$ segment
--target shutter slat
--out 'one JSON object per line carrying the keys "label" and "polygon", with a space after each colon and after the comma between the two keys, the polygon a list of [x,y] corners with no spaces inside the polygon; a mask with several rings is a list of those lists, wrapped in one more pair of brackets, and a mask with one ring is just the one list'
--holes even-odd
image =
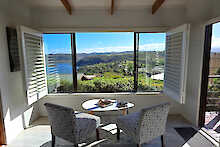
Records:
{"label": "shutter slat", "polygon": [[[42,37],[36,33],[38,31],[28,32],[32,29],[24,29],[23,34],[23,38],[24,40],[22,45],[25,53],[24,56],[25,54],[24,60],[25,58],[25,73],[28,97],[28,98],[35,99],[39,99],[41,95],[47,92],[42,92],[42,90],[48,91],[47,90],[45,68],[44,57],[42,45]],[[33,102],[35,101],[31,100],[29,101]]]}
{"label": "shutter slat", "polygon": [[186,62],[186,53],[187,47],[186,43],[187,37],[186,33],[188,33],[188,25],[184,25],[167,33],[166,40],[166,50],[165,65],[165,69],[164,74],[165,72],[164,79],[164,93],[181,103],[183,103],[183,95],[185,91],[184,86],[185,88],[184,81],[183,83],[185,76],[185,70],[187,69],[185,64]]}

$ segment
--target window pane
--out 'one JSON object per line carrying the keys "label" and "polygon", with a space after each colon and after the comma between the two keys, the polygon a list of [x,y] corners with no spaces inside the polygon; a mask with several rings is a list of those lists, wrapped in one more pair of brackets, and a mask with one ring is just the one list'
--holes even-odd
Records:
{"label": "window pane", "polygon": [[163,88],[164,73],[164,69],[165,45],[165,37],[166,37],[165,33],[139,33],[138,63],[138,91],[161,91]]}
{"label": "window pane", "polygon": [[76,34],[77,66],[77,88],[78,92],[118,92],[133,91],[134,87],[134,81],[133,72],[134,68],[133,64],[134,44],[134,33],[126,32],[120,33],[78,33]]}
{"label": "window pane", "polygon": [[211,49],[209,67],[209,75],[208,90],[207,103],[206,107],[206,111],[212,111],[214,112],[218,110],[220,105],[220,41],[219,43],[220,37],[220,23],[215,23],[217,24],[213,24],[212,37]]}
{"label": "window pane", "polygon": [[51,93],[67,93],[72,92],[73,81],[72,78],[72,65],[71,44],[71,35],[69,34],[44,34],[43,36],[45,53],[46,59],[47,82],[48,88],[48,92]]}

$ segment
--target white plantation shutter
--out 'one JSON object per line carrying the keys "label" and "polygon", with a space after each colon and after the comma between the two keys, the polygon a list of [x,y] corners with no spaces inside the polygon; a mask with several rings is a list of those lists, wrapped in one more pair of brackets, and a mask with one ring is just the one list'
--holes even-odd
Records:
{"label": "white plantation shutter", "polygon": [[166,35],[166,50],[165,65],[165,69],[164,74],[165,72],[164,79],[164,93],[168,96],[181,103],[185,103],[186,82],[187,78],[186,73],[187,75],[187,68],[189,39],[189,29],[190,25],[186,24],[169,31]]}
{"label": "white plantation shutter", "polygon": [[[54,92],[57,93],[58,86],[59,88],[60,86],[60,78],[56,65],[56,60],[54,54],[48,54],[47,57],[46,62],[47,60],[47,67],[48,77],[47,75],[48,83],[48,90],[49,94],[50,92]],[[54,84],[49,84],[52,83]]]}
{"label": "white plantation shutter", "polygon": [[28,104],[31,104],[41,98],[47,94],[46,72],[45,66],[45,62],[43,46],[42,39],[42,34],[36,31],[22,26],[21,28],[20,26],[20,32],[21,36],[22,44],[21,43],[23,53],[24,61],[25,81],[27,96],[28,100]]}

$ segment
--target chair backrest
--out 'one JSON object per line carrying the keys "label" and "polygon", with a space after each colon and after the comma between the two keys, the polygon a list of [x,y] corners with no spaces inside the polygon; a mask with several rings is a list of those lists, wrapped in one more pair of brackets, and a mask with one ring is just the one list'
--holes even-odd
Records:
{"label": "chair backrest", "polygon": [[74,133],[75,127],[74,129],[75,123],[74,119],[75,115],[73,109],[71,108],[66,107],[54,104],[48,103],[46,103],[44,104],[48,113],[48,119],[51,126],[51,130],[53,134],[54,135],[69,141],[74,143],[75,141],[75,137]]}
{"label": "chair backrest", "polygon": [[140,138],[139,138],[140,143],[146,143],[159,136],[163,135],[165,131],[167,119],[168,114],[170,105],[169,103],[164,103],[151,107],[145,108],[141,110],[141,117],[139,134]]}

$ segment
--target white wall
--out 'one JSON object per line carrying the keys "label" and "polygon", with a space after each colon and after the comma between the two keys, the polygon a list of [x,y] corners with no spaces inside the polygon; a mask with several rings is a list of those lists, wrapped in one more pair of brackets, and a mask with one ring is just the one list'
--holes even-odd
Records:
{"label": "white wall", "polygon": [[203,42],[204,36],[203,38],[204,32],[203,28],[203,23],[197,23],[199,24],[193,23],[191,24],[190,41],[188,65],[188,71],[187,75],[188,75],[187,79],[186,98],[186,102],[183,106],[183,113],[182,111],[183,116],[192,122],[193,122],[193,124],[197,125],[198,121],[199,113],[200,92],[201,82],[201,76],[203,57]]}
{"label": "white wall", "polygon": [[182,107],[182,115],[191,122],[196,125],[198,125],[199,117],[200,101],[201,83],[202,69],[203,59],[205,32],[205,25],[209,20],[214,18],[218,16],[220,16],[220,1],[218,0],[209,1],[205,0],[200,0],[199,4],[198,1],[194,0],[189,0],[188,3],[187,11],[186,15],[187,15],[186,19],[191,25],[190,40],[189,55],[188,64],[189,62],[188,71],[187,85],[186,94],[187,92],[186,98],[186,102]]}
{"label": "white wall", "polygon": [[[25,5],[18,1],[12,0],[8,1],[1,1],[0,4],[1,9],[0,10],[0,90],[3,109],[3,114],[5,126],[7,142],[9,142],[22,130],[27,126],[32,116],[33,118],[37,117],[38,113],[33,107],[27,105],[26,100],[25,93],[22,85],[23,85],[22,71],[16,72],[10,72],[10,68],[8,51],[6,33],[6,26],[15,26],[19,24],[30,24],[29,14],[30,15],[29,9],[25,7]],[[36,114],[31,115],[35,110]]]}
{"label": "white wall", "polygon": [[135,104],[135,105],[136,106],[131,109],[129,109],[129,112],[134,112],[139,110],[142,108],[155,105],[159,103],[168,102],[172,103],[171,104],[170,114],[177,114],[177,112],[180,112],[181,106],[180,108],[181,105],[167,97],[160,94],[158,95],[145,95],[139,94],[141,95],[131,94],[112,94],[114,93],[104,94],[99,93],[97,94],[79,94],[53,95],[49,95],[46,97],[40,100],[39,103],[40,115],[43,116],[47,116],[47,113],[45,108],[44,103],[49,102],[66,106],[71,107],[75,110],[78,111],[87,111],[82,108],[82,103],[88,100],[96,98],[98,99],[101,98],[106,98],[120,100],[127,101],[132,103]]}
{"label": "white wall", "polygon": [[219,17],[220,15],[220,10],[219,12],[220,8],[220,1],[218,0],[214,0],[213,3],[212,16],[212,18]]}

